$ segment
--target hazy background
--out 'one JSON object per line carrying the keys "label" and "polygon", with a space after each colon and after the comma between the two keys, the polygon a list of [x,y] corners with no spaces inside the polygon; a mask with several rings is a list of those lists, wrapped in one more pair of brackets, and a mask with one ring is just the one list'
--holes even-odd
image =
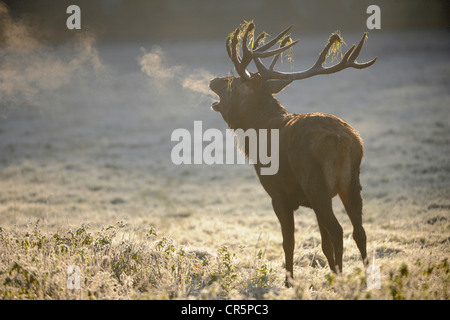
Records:
{"label": "hazy background", "polygon": [[[294,49],[295,70],[302,70],[312,65],[331,32],[340,29],[348,46],[358,41],[366,30],[367,1],[80,1],[82,30],[66,30],[68,1],[2,1],[0,5],[0,148],[1,218],[8,220],[19,212],[29,219],[49,203],[60,203],[60,216],[69,208],[79,212],[71,217],[79,219],[106,210],[119,211],[126,216],[130,214],[126,206],[136,206],[144,216],[162,199],[183,211],[190,205],[201,208],[198,197],[213,202],[228,192],[222,186],[240,184],[243,176],[248,177],[251,188],[263,193],[252,170],[245,166],[175,166],[170,162],[171,132],[180,127],[192,130],[194,120],[202,120],[205,128],[227,128],[220,116],[209,109],[215,98],[207,86],[213,77],[234,73],[224,47],[225,36],[244,20],[254,19],[257,32],[264,30],[273,36],[289,24],[294,24],[293,38],[302,40]],[[424,205],[441,192],[448,195],[449,155],[449,40],[448,1],[378,1],[381,11],[381,30],[369,30],[369,38],[359,57],[360,62],[378,56],[378,62],[368,70],[344,70],[338,74],[296,82],[276,97],[292,112],[323,111],[343,117],[360,131],[367,145],[362,177],[367,199],[394,199],[412,191],[433,195]],[[18,191],[29,179],[40,182],[27,185],[40,188],[20,197]],[[106,204],[102,209],[90,207],[91,201]],[[186,186],[186,202],[181,201],[180,189]],[[32,203],[32,213],[17,208]],[[289,63],[277,65],[280,70],[289,70]],[[96,186],[102,176],[107,187]],[[193,185],[203,191],[189,192]],[[135,191],[139,195],[136,201],[130,199]],[[203,190],[199,184],[211,185]],[[165,190],[153,193],[153,188]],[[92,198],[91,188],[97,191]]]}
{"label": "hazy background", "polygon": [[[334,75],[317,77],[294,83],[277,96],[290,112],[323,111],[343,117],[360,131],[366,145],[362,176],[366,200],[390,202],[420,194],[424,195],[423,206],[445,201],[441,196],[449,193],[449,43],[448,1],[378,1],[381,11],[381,30],[367,30],[366,25],[368,1],[80,1],[82,30],[66,30],[68,1],[0,1],[0,166],[0,211],[5,223],[42,217],[51,207],[55,217],[68,216],[77,221],[87,217],[102,217],[105,211],[123,216],[134,214],[156,217],[155,207],[161,215],[167,215],[166,210],[196,213],[208,207],[203,201],[212,204],[232,191],[223,187],[239,185],[252,190],[264,200],[251,205],[262,205],[271,216],[270,201],[259,185],[252,169],[245,166],[175,166],[170,162],[171,132],[178,127],[192,130],[194,120],[203,120],[203,128],[227,128],[219,114],[210,110],[210,105],[216,98],[207,87],[211,78],[235,72],[224,47],[225,36],[245,20],[254,19],[257,33],[264,30],[273,36],[289,24],[294,24],[293,38],[302,40],[294,49],[295,70],[302,70],[312,65],[331,32],[340,29],[348,46],[358,41],[363,33],[369,31],[369,37],[358,59],[365,62],[378,55],[378,62],[368,70],[346,70]],[[234,200],[225,201],[232,212],[241,200],[238,191]],[[279,70],[289,70],[289,63],[276,65]],[[55,225],[61,220],[47,219]]]}
{"label": "hazy background", "polygon": [[34,33],[50,40],[65,40],[74,34],[65,28],[66,17],[65,10],[71,4],[78,4],[82,11],[83,32],[89,31],[97,34],[99,40],[110,40],[127,41],[153,38],[160,39],[182,39],[222,38],[245,19],[254,19],[264,30],[278,30],[288,24],[294,24],[297,32],[319,32],[339,29],[343,31],[364,29],[367,16],[365,12],[367,7],[372,4],[380,6],[382,13],[382,30],[431,28],[436,27],[444,28],[448,26],[449,6],[448,1],[433,0],[429,1],[423,0],[410,1],[406,0],[386,0],[382,1],[348,0],[337,1],[329,0],[313,1],[273,0],[223,1],[194,0],[190,1],[174,0],[141,1],[137,0],[67,1],[38,0],[34,1],[15,0],[4,2],[10,7],[12,18],[20,19],[35,27]]}
{"label": "hazy background", "polygon": [[[361,174],[364,202],[364,223],[368,236],[368,251],[382,264],[406,262],[413,266],[418,258],[441,259],[449,257],[450,189],[450,26],[449,1],[76,1],[81,9],[81,30],[66,30],[66,9],[73,1],[17,1],[0,1],[0,227],[20,233],[38,222],[44,233],[88,223],[94,229],[123,220],[139,235],[139,230],[153,226],[176,240],[179,245],[215,252],[223,244],[238,254],[237,263],[245,268],[245,259],[252,260],[258,238],[267,245],[266,258],[279,276],[276,286],[282,288],[283,257],[280,228],[270,202],[251,167],[244,165],[173,165],[170,159],[172,130],[183,127],[192,132],[194,120],[203,120],[203,128],[227,129],[220,115],[209,108],[216,98],[207,87],[214,76],[224,76],[234,72],[225,49],[225,37],[245,20],[254,20],[257,34],[264,30],[273,36],[293,23],[292,38],[302,40],[294,48],[295,70],[302,70],[311,66],[332,32],[339,28],[348,47],[360,40],[365,31],[370,33],[358,60],[367,61],[377,56],[377,63],[365,70],[350,69],[328,76],[320,76],[293,83],[276,97],[292,112],[325,112],[344,118],[359,131],[366,145]],[[320,236],[313,211],[301,207],[296,214],[295,272],[305,279],[316,277],[322,281],[327,270],[320,247]],[[335,212],[344,229],[344,268],[361,266],[357,249],[351,238],[352,228],[340,202],[335,200]],[[381,30],[366,30],[366,7],[375,3],[381,7]],[[289,63],[283,62],[276,69],[290,70]],[[439,285],[448,281],[448,277],[434,282]],[[11,256],[11,263],[3,268],[13,267],[15,258]]]}

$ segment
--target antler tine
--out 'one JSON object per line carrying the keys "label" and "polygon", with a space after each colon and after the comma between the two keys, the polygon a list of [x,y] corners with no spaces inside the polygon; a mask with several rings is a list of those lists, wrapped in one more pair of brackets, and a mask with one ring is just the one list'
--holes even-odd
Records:
{"label": "antler tine", "polygon": [[247,65],[251,62],[252,58],[252,54],[247,47],[247,41],[248,35],[254,28],[253,22],[250,22],[245,30],[242,42],[242,59],[240,56],[238,50],[240,29],[238,27],[233,33],[233,34],[228,36],[226,43],[227,52],[234,65],[237,72],[240,76],[249,79],[251,74],[246,70]]}
{"label": "antler tine", "polygon": [[279,47],[278,49],[270,50],[271,51],[260,52],[259,49],[255,51],[252,52],[253,57],[256,58],[264,58],[276,55],[281,53],[287,50],[299,42],[299,40],[297,40],[283,47]]}
{"label": "antler tine", "polygon": [[232,61],[232,53],[230,48],[231,42],[231,36],[228,36],[226,42],[226,49],[229,57]]}
{"label": "antler tine", "polygon": [[367,37],[367,33],[364,33],[364,34],[358,45],[349,58],[349,62],[354,68],[361,69],[368,67],[374,64],[377,59],[377,57],[376,57],[370,61],[364,63],[360,63],[356,62],[356,58],[357,58]]}
{"label": "antler tine", "polygon": [[237,72],[239,73],[240,71],[240,59],[239,55],[237,51],[238,41],[238,35],[240,31],[238,27],[233,33],[233,36],[229,35],[227,38],[226,44],[227,52],[234,65]]}
{"label": "antler tine", "polygon": [[254,23],[250,22],[247,27],[244,34],[242,42],[242,47],[243,55],[241,63],[241,68],[243,68],[244,69],[240,71],[244,71],[244,70],[251,61],[252,59],[252,54],[248,48],[247,46],[247,42],[248,34],[253,31],[254,31],[255,27]]}
{"label": "antler tine", "polygon": [[[273,59],[269,68],[269,70],[273,70],[273,69],[281,54],[277,54]],[[292,41],[291,37],[290,36],[286,36],[280,44],[280,48],[284,47],[288,42]]]}
{"label": "antler tine", "polygon": [[[326,45],[319,55],[319,56],[316,62],[311,69],[314,69],[321,68],[326,59],[327,54],[331,47],[334,41],[341,41],[341,39],[338,34],[333,34],[328,40],[328,41]],[[346,53],[345,56],[347,56],[347,54],[352,52],[354,48],[354,44]],[[345,60],[343,58],[341,62]]]}
{"label": "antler tine", "polygon": [[260,41],[266,37],[268,33],[262,32],[256,39],[254,42],[252,49],[252,50],[256,50],[259,45]]}
{"label": "antler tine", "polygon": [[293,26],[294,25],[291,25],[279,34],[273,39],[266,44],[257,49],[254,46],[253,51],[254,49],[253,53],[257,53],[265,51],[270,48],[274,45],[286,34],[290,31]]}

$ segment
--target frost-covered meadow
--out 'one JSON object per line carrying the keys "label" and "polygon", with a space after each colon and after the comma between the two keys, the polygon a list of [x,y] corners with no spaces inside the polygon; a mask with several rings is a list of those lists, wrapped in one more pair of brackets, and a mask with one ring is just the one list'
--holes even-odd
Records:
{"label": "frost-covered meadow", "polygon": [[[211,77],[228,75],[233,69],[226,53],[223,39],[97,43],[95,37],[81,36],[68,44],[53,47],[39,42],[22,25],[11,23],[14,33],[0,49],[0,298],[8,299],[300,299],[449,299],[450,216],[450,44],[446,30],[379,31],[371,33],[360,56],[362,61],[378,56],[377,62],[369,69],[344,71],[334,75],[317,77],[291,84],[278,98],[290,112],[325,112],[344,118],[359,131],[366,145],[361,174],[364,202],[364,220],[371,262],[380,268],[381,288],[368,290],[366,274],[353,239],[351,224],[340,202],[334,201],[334,211],[344,230],[344,273],[338,276],[331,274],[321,249],[319,232],[313,211],[302,207],[296,213],[296,241],[293,288],[284,288],[284,258],[280,228],[268,198],[250,165],[174,165],[171,160],[171,133],[177,128],[193,129],[194,121],[201,120],[204,128],[217,128],[225,132],[226,126],[219,114],[209,110],[214,97],[207,87]],[[304,34],[296,29],[292,37],[302,39],[294,51],[296,71],[312,65],[330,33]],[[72,265],[80,266],[81,290],[67,289],[67,268]],[[342,33],[348,46],[358,41],[362,33]]]}

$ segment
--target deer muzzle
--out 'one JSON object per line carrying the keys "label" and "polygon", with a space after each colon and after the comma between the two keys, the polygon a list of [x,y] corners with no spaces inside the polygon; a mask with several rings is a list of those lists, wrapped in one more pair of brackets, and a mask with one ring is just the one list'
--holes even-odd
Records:
{"label": "deer muzzle", "polygon": [[[216,78],[212,80],[211,81],[209,86],[211,90],[219,96],[219,100],[225,89],[227,88],[227,82],[225,79],[221,78]],[[212,103],[211,109],[217,112],[220,112],[220,101],[216,101]]]}

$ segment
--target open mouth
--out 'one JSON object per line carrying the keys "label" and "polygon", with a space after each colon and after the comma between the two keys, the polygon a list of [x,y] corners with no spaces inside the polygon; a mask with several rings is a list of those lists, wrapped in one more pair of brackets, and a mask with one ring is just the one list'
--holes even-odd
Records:
{"label": "open mouth", "polygon": [[220,101],[215,101],[214,103],[213,101],[211,108],[213,111],[220,112]]}
{"label": "open mouth", "polygon": [[220,112],[221,110],[221,104],[219,92],[223,92],[224,85],[227,83],[221,78],[216,78],[212,80],[211,81],[209,86],[212,91],[216,94],[219,101],[214,101],[211,106],[211,108],[213,111]]}

